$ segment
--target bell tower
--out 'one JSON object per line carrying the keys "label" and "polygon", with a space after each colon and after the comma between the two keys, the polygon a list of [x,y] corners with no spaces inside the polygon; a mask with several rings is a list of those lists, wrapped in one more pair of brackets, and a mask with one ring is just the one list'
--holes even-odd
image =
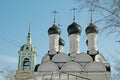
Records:
{"label": "bell tower", "polygon": [[25,44],[22,46],[21,47],[19,51],[18,50],[19,55],[18,66],[18,70],[16,71],[15,80],[25,80],[31,77],[32,77],[33,74],[36,61],[36,50],[34,46],[32,45],[31,38],[32,40],[30,30],[30,26],[29,24],[29,29],[27,37],[27,41],[26,44]]}

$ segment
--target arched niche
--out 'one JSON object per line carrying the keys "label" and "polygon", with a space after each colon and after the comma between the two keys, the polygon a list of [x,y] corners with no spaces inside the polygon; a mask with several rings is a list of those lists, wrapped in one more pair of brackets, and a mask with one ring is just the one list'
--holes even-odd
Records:
{"label": "arched niche", "polygon": [[63,71],[73,72],[77,72],[82,70],[82,68],[79,63],[77,63],[72,61],[70,62],[69,62],[63,65],[61,69],[61,71],[62,71],[65,72]]}
{"label": "arched niche", "polygon": [[41,63],[42,61],[42,63],[50,60],[50,56],[49,55],[45,55],[42,59]]}
{"label": "arched niche", "polygon": [[49,61],[46,62],[42,63],[41,62],[40,66],[39,66],[37,71],[44,71],[42,72],[46,71],[44,72],[48,71],[53,72],[54,71],[58,71],[59,70],[57,65],[53,62]]}
{"label": "arched niche", "polygon": [[24,58],[23,63],[23,70],[26,70],[24,71],[30,70],[31,66],[31,62],[30,62],[29,58]]}
{"label": "arched niche", "polygon": [[61,54],[55,54],[57,55],[53,56],[52,61],[56,63],[60,69],[61,69],[61,68],[66,62],[70,62],[71,60],[69,56],[63,53],[59,53]]}
{"label": "arched niche", "polygon": [[97,54],[95,57],[95,61],[105,63],[105,59],[104,58],[101,54]]}
{"label": "arched niche", "polygon": [[92,62],[93,60],[91,56],[87,54],[83,53],[76,55],[74,59],[75,62],[84,63]]}
{"label": "arched niche", "polygon": [[106,71],[106,68],[104,64],[103,63],[94,61],[94,62],[89,63],[85,66],[84,71]]}
{"label": "arched niche", "polygon": [[55,54],[57,55],[53,56],[52,61],[55,62],[67,62],[71,61],[70,57],[67,55],[62,53],[60,54]]}

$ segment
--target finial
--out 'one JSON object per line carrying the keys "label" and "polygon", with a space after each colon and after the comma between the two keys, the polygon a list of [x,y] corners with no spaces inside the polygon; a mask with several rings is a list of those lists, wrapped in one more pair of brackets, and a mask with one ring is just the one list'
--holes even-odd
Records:
{"label": "finial", "polygon": [[91,24],[93,20],[92,21],[93,17],[93,13],[94,9],[93,8],[93,3],[95,2],[91,1],[91,7],[89,11],[90,11],[90,18]]}
{"label": "finial", "polygon": [[70,10],[73,11],[73,22],[75,22],[75,11],[78,9],[74,7],[72,7],[74,8]]}
{"label": "finial", "polygon": [[30,32],[31,26],[31,20],[29,23],[29,28],[27,38],[27,43],[30,44],[31,44],[31,36]]}
{"label": "finial", "polygon": [[31,27],[31,20],[29,23],[29,29],[28,33],[30,33]]}
{"label": "finial", "polygon": [[56,21],[56,13],[60,13],[55,10],[52,12],[54,15],[54,25]]}

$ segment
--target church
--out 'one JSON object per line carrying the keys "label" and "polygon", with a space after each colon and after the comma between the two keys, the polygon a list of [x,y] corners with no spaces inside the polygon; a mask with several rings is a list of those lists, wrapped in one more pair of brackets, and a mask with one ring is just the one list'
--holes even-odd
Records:
{"label": "church", "polygon": [[[103,56],[99,51],[97,43],[98,43],[98,38],[97,38],[99,30],[97,26],[96,27],[92,21],[91,21],[89,25],[87,26],[85,31],[87,39],[86,42],[88,49],[86,52],[82,52],[81,54],[80,47],[80,40],[81,36],[82,28],[75,20],[75,15],[73,18],[73,22],[69,25],[68,25],[67,29],[69,40],[69,51],[68,53],[64,53],[64,44],[65,44],[64,40],[60,37],[61,31],[60,27],[56,24],[56,18],[54,15],[54,21],[52,25],[48,30],[49,40],[49,48],[48,53],[44,55],[42,59],[40,64],[35,65],[36,59],[36,50],[35,46],[32,45],[31,40],[32,40],[31,37],[30,28],[27,37],[27,42],[22,46],[18,52],[19,54],[18,66],[18,70],[16,71],[15,80],[111,80],[111,73],[110,64],[106,62]],[[56,13],[56,12],[57,11],[53,12]]]}

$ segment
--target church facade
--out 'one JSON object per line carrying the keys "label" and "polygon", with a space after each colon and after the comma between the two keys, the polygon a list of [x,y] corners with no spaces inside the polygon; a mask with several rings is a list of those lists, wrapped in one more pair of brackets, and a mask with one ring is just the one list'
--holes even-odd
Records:
{"label": "church facade", "polygon": [[105,62],[105,60],[102,54],[99,52],[97,42],[98,44],[98,38],[97,38],[99,30],[98,29],[92,22],[89,24],[85,31],[86,33],[87,38],[86,43],[88,47],[88,51],[84,52],[86,53],[81,53],[80,50],[80,41],[81,33],[82,29],[80,25],[76,23],[75,18],[74,16],[73,21],[70,25],[69,25],[67,29],[69,40],[69,45],[70,43],[69,49],[69,53],[64,53],[64,44],[65,44],[64,40],[60,37],[61,31],[59,27],[56,24],[55,19],[53,25],[48,29],[49,41],[49,48],[48,52],[42,59],[41,63],[35,66],[36,55],[36,51],[32,44],[31,45],[31,40],[30,33],[28,33],[27,42],[26,44],[22,46],[19,52],[19,62],[18,69],[16,72],[15,79],[18,80],[111,80],[111,75],[110,64]]}

